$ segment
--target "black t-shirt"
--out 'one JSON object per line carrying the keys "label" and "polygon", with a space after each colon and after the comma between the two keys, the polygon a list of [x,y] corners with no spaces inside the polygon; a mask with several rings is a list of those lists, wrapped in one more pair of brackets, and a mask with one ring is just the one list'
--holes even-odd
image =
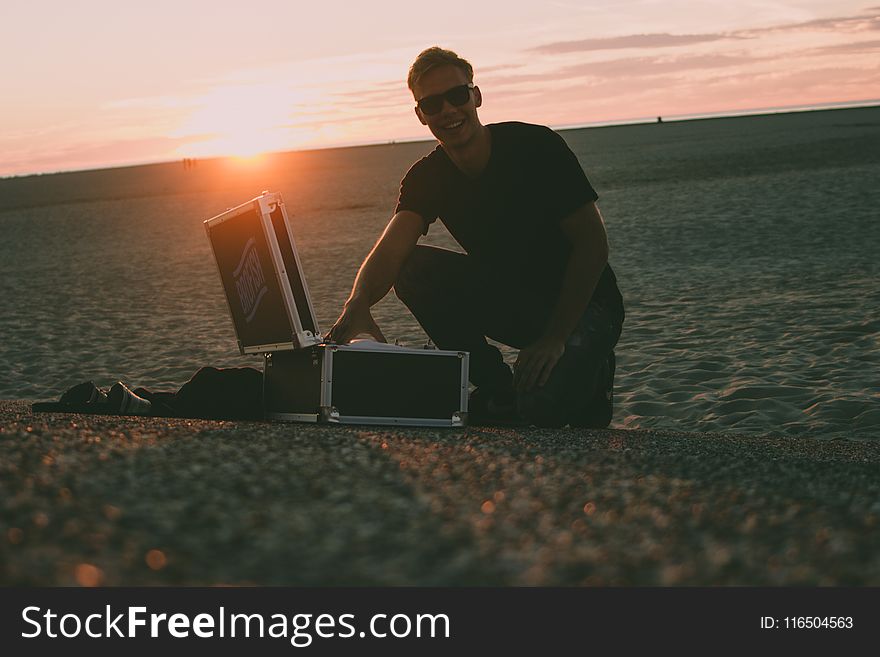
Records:
{"label": "black t-shirt", "polygon": [[[484,272],[493,279],[546,298],[552,305],[558,296],[571,247],[560,226],[561,220],[582,206],[598,198],[575,156],[560,135],[547,127],[516,122],[488,124],[491,136],[491,156],[479,178],[470,179],[454,165],[441,145],[412,166],[402,181],[396,212],[407,209],[421,216],[428,227],[438,216],[451,234]],[[607,265],[592,298],[612,302],[620,299],[613,272]]]}

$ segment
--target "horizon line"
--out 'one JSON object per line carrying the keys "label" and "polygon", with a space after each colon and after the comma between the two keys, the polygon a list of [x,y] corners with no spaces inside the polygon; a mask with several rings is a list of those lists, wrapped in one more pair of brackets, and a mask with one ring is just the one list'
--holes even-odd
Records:
{"label": "horizon line", "polygon": [[[579,130],[584,129],[655,124],[662,118],[662,123],[677,123],[700,120],[761,116],[835,110],[880,107],[880,99],[868,99],[857,101],[843,101],[811,105],[806,104],[757,108],[742,110],[724,110],[717,112],[682,114],[664,116],[644,117],[547,126],[556,131]],[[103,171],[178,163],[184,159],[203,161],[220,160],[239,157],[233,154],[204,157],[152,160],[100,167],[92,167],[0,175],[0,181],[19,178]],[[265,151],[254,156],[276,155],[398,144],[407,144],[436,141],[433,137],[427,138],[395,138],[315,147],[276,151]]]}

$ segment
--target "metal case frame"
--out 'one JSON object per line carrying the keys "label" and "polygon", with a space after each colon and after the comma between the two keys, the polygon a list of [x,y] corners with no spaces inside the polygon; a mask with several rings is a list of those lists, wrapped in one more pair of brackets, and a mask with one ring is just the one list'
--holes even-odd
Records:
{"label": "metal case frame", "polygon": [[[295,422],[314,422],[344,424],[451,427],[463,426],[467,423],[468,395],[469,353],[447,350],[403,349],[393,352],[411,358],[453,358],[460,361],[460,372],[458,410],[454,411],[449,418],[443,417],[425,417],[362,415],[344,414],[334,404],[334,357],[338,352],[388,353],[387,349],[378,346],[375,350],[347,345],[321,344],[314,347],[320,355],[320,380],[313,381],[320,386],[317,406],[313,412],[265,412],[265,418]],[[266,354],[264,372],[271,367],[272,354]]]}
{"label": "metal case frame", "polygon": [[[224,295],[233,325],[241,354],[255,354],[300,348],[320,343],[319,329],[287,212],[280,193],[263,192],[260,196],[205,221],[204,225],[218,271],[222,279],[218,255],[211,236],[211,228],[247,213],[257,212],[263,233],[270,250],[272,270],[281,293],[289,323],[293,329],[290,342],[243,345],[230,303],[228,293]],[[278,239],[272,216],[280,210],[285,233],[280,236],[288,240],[293,259],[290,267],[286,265]],[[306,307],[298,307],[291,284],[291,275],[301,288]],[[305,320],[316,330],[312,331],[304,327],[303,316],[299,313],[306,313]]]}

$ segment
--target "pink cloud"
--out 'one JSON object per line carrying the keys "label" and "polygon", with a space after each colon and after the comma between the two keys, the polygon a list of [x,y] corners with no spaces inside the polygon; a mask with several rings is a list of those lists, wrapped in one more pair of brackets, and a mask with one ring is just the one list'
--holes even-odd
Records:
{"label": "pink cloud", "polygon": [[561,54],[575,52],[596,51],[614,49],[649,48],[655,48],[674,47],[699,43],[716,41],[735,37],[722,34],[707,34],[679,35],[664,33],[656,34],[641,34],[548,43],[530,49],[526,52],[538,52],[544,54]]}
{"label": "pink cloud", "polygon": [[826,31],[835,33],[880,30],[880,7],[872,7],[857,15],[821,18],[801,22],[707,34],[671,34],[667,33],[623,35],[619,36],[547,43],[527,49],[526,52],[536,52],[544,54],[563,54],[575,52],[589,52],[613,49],[641,48],[646,49],[675,47],[726,40],[750,39],[762,34],[791,32],[809,30]]}
{"label": "pink cloud", "polygon": [[863,13],[851,16],[843,16],[814,19],[809,21],[757,28],[741,30],[734,33],[741,36],[750,37],[758,34],[810,30],[826,31],[838,33],[843,32],[857,32],[867,30],[880,30],[880,7],[874,7],[864,11]]}
{"label": "pink cloud", "polygon": [[862,41],[850,42],[815,48],[806,52],[805,54],[824,54],[847,53],[863,53],[872,52],[880,49],[880,40],[868,40]]}

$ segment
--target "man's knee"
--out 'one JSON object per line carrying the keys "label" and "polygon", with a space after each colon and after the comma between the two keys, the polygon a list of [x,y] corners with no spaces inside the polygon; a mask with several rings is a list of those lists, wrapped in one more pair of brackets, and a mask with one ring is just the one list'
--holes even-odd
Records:
{"label": "man's knee", "polygon": [[417,245],[402,266],[393,287],[395,293],[407,306],[425,297],[435,297],[446,289],[454,287],[464,271],[464,255],[441,248],[424,245]]}
{"label": "man's knee", "polygon": [[425,264],[424,247],[418,244],[404,263],[393,286],[393,290],[398,298],[405,303],[406,303],[416,296],[421,287],[419,282],[424,279],[425,271]]}

